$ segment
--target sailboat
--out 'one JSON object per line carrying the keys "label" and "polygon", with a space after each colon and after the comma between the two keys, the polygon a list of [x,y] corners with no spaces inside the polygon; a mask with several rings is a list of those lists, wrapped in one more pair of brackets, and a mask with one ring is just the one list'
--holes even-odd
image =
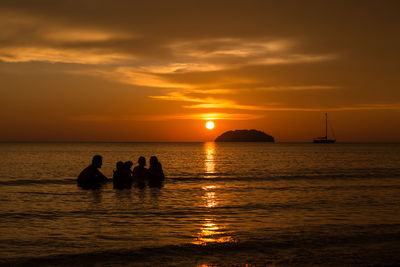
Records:
{"label": "sailboat", "polygon": [[328,136],[328,117],[326,112],[325,114],[325,136],[316,138],[313,141],[313,143],[334,143],[337,141],[334,139],[329,139]]}

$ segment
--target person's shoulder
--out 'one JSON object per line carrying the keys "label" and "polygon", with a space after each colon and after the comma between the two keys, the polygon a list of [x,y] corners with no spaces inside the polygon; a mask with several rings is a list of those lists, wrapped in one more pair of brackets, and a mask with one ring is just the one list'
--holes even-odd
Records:
{"label": "person's shoulder", "polygon": [[122,171],[121,169],[121,174],[126,175],[130,175],[131,173],[132,172],[128,169],[123,169]]}
{"label": "person's shoulder", "polygon": [[84,170],[84,171],[93,169],[93,166],[92,165],[88,165]]}
{"label": "person's shoulder", "polygon": [[98,169],[92,165],[89,165],[86,169],[89,171],[97,171]]}
{"label": "person's shoulder", "polygon": [[80,175],[82,175],[88,173],[92,171],[92,165],[90,165],[88,166],[81,171]]}
{"label": "person's shoulder", "polygon": [[162,169],[162,164],[159,162],[158,161],[157,167],[160,169]]}

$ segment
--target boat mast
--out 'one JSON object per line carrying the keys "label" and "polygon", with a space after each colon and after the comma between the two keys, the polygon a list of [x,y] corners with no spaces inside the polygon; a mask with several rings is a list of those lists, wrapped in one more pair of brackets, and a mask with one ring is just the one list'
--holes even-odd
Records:
{"label": "boat mast", "polygon": [[328,139],[328,130],[327,117],[327,113],[325,113],[326,125],[326,132],[325,139]]}

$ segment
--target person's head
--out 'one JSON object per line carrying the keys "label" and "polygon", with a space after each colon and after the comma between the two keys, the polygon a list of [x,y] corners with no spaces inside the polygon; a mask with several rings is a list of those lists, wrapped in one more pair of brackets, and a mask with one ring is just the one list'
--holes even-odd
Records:
{"label": "person's head", "polygon": [[118,161],[116,164],[116,168],[117,170],[121,170],[124,166],[124,163],[122,161]]}
{"label": "person's head", "polygon": [[128,161],[123,164],[124,168],[128,169],[132,169],[131,168],[133,165],[132,161]]}
{"label": "person's head", "polygon": [[146,160],[142,155],[140,158],[139,156],[138,162],[139,166],[145,166],[146,164]]}
{"label": "person's head", "polygon": [[95,155],[92,159],[92,165],[96,168],[101,168],[102,164],[102,156],[98,155]]}
{"label": "person's head", "polygon": [[158,160],[156,156],[151,156],[149,162],[150,160],[150,165],[156,165],[158,162]]}

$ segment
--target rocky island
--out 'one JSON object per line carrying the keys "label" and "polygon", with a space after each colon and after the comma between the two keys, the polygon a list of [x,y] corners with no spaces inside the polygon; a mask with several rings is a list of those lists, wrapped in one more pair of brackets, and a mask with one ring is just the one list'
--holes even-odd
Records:
{"label": "rocky island", "polygon": [[215,139],[215,142],[274,142],[274,137],[271,136],[261,131],[256,130],[252,129],[253,130],[242,130],[228,131],[219,136]]}

